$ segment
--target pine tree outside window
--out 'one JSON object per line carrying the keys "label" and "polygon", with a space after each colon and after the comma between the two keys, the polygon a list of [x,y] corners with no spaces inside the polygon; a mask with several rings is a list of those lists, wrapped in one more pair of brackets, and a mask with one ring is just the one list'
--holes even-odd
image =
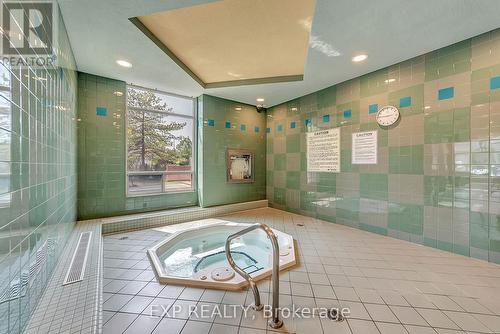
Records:
{"label": "pine tree outside window", "polygon": [[172,192],[194,191],[193,177],[194,173],[194,99],[178,96],[128,85],[127,95],[127,196],[139,196]]}

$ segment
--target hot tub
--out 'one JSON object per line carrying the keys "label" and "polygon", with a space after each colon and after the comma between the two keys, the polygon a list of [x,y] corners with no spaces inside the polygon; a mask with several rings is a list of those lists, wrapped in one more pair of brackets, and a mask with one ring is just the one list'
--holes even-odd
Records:
{"label": "hot tub", "polygon": [[[195,287],[231,290],[238,290],[247,286],[247,282],[230,267],[227,261],[225,251],[225,243],[228,236],[241,230],[251,225],[246,223],[239,223],[217,219],[206,219],[204,220],[166,227],[159,230],[174,232],[167,238],[148,250],[148,254],[159,282],[165,284],[177,284]],[[258,229],[233,240],[231,244],[231,252],[237,265],[250,275],[256,282],[272,274],[272,245],[264,231]],[[280,251],[280,271],[296,264],[295,248],[293,238],[289,235],[280,231],[272,229],[278,240]]]}

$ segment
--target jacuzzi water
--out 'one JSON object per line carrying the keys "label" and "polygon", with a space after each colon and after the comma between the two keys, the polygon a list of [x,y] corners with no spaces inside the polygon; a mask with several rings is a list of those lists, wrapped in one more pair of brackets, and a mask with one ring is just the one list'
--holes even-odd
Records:
{"label": "jacuzzi water", "polygon": [[[225,251],[225,243],[228,236],[238,231],[234,226],[214,226],[203,231],[190,231],[183,234],[183,240],[177,242],[173,244],[162,254],[158,254],[164,271],[169,276],[184,278],[188,278],[208,268],[213,268],[228,267]],[[235,261],[238,266],[250,274],[264,268],[269,268],[272,263],[272,246],[265,233],[260,230],[255,230],[238,238],[233,240],[231,244],[231,252]],[[278,241],[281,250],[289,249],[289,241],[278,236]]]}
{"label": "jacuzzi water", "polygon": [[[157,228],[158,231],[169,233],[166,238],[147,250],[148,256],[152,264],[158,282],[162,284],[175,284],[194,287],[219,289],[236,291],[247,287],[248,283],[244,277],[236,273],[229,265],[225,252],[225,244],[228,237],[250,226],[250,224],[230,221],[218,218],[211,218],[179,224],[175,224]],[[272,267],[273,251],[271,242],[263,230],[257,229],[232,240],[231,245],[231,253],[237,265],[251,276],[255,282],[264,279],[272,274]],[[296,257],[293,236],[273,228],[272,231],[276,237],[279,245],[279,270],[284,270],[296,264]]]}

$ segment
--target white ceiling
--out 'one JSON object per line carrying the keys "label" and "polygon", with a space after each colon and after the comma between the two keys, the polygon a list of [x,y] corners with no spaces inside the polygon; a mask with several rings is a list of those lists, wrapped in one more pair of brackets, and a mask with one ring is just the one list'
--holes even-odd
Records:
{"label": "white ceiling", "polygon": [[[129,18],[166,10],[174,9],[213,1],[201,0],[59,0],[60,5],[79,70],[85,72],[121,80],[134,84],[195,97],[204,93],[255,105],[257,97],[263,97],[267,106],[275,105],[329,86],[500,27],[500,0],[317,0],[313,21],[309,48],[303,81],[296,82],[204,89],[188,75],[128,20]],[[357,53],[366,53],[369,57],[364,63],[353,64],[350,59]],[[132,63],[133,67],[129,69],[116,65],[116,59],[124,59]]]}
{"label": "white ceiling", "polygon": [[[307,24],[314,14],[315,0],[225,0],[174,10],[164,11],[139,17],[140,22],[204,83],[203,87],[210,87],[204,84],[220,83],[217,87],[228,86],[235,86],[235,80],[243,80],[289,76],[302,77],[308,50],[311,25]],[[291,81],[293,80],[273,80],[276,82]]]}

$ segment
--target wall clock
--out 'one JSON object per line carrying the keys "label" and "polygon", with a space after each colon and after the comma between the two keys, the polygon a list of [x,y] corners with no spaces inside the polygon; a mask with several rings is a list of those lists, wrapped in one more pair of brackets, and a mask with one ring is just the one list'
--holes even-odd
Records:
{"label": "wall clock", "polygon": [[376,116],[376,120],[379,125],[387,127],[392,125],[396,123],[400,117],[400,115],[399,111],[396,107],[392,106],[384,106],[377,112]]}

